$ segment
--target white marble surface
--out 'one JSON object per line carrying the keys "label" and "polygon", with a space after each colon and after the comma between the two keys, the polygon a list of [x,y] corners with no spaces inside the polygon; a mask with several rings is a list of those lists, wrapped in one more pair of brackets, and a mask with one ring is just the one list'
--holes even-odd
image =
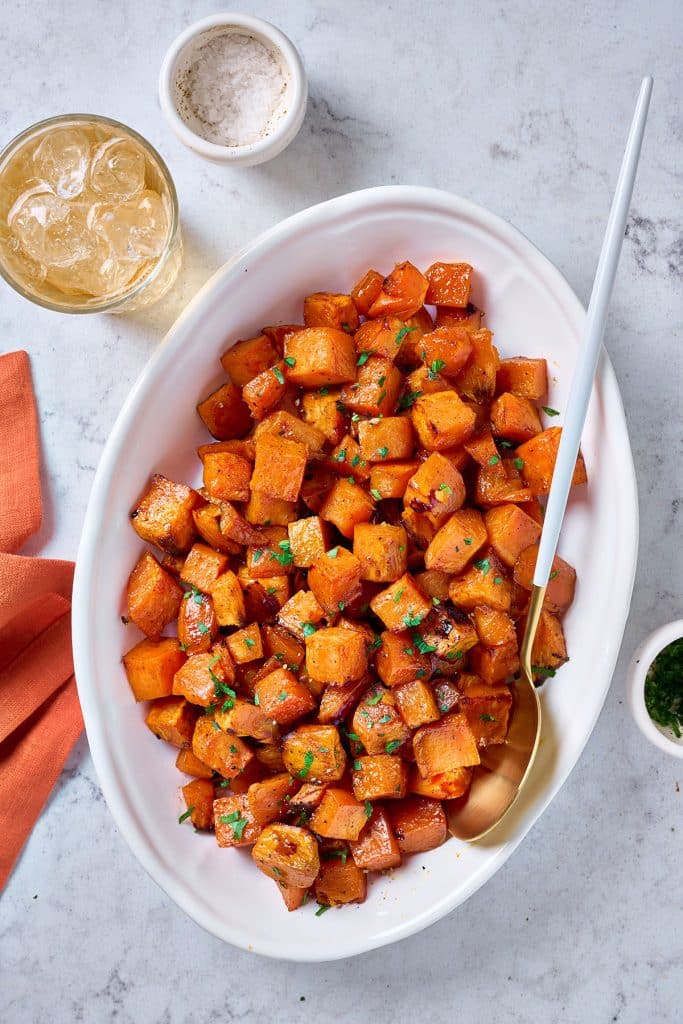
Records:
{"label": "white marble surface", "polygon": [[557,799],[504,869],[460,910],[418,937],[351,961],[313,967],[268,962],[231,949],[199,930],[147,878],[121,840],[103,802],[84,740],[80,742],[0,901],[0,1019],[5,1022],[185,1024],[192,1021],[431,1021],[653,1023],[680,1020],[683,944],[680,882],[683,767],[648,746],[633,726],[623,699],[624,666],[635,644],[655,625],[681,614],[681,340],[682,206],[681,24],[678,0],[604,0],[594,5],[557,0],[363,3],[358,0],[245,3],[243,8],[275,21],[298,43],[310,74],[311,98],[303,132],[283,156],[263,167],[236,172],[208,165],[181,148],[161,120],[155,96],[155,78],[165,48],[180,29],[222,4],[17,0],[4,8],[0,31],[5,77],[0,100],[0,141],[43,116],[74,109],[108,113],[143,131],[167,158],[178,185],[188,254],[179,286],[160,308],[128,318],[66,318],[29,306],[4,287],[0,291],[0,350],[24,347],[31,353],[43,433],[47,516],[32,550],[73,558],[95,467],[119,407],[154,346],[198,285],[232,253],[278,219],[314,202],[356,188],[379,183],[420,183],[451,189],[509,218],[548,255],[586,300],[626,129],[642,72],[655,74],[653,105],[607,340],[622,388],[639,477],[642,525],[637,585],[622,655],[607,704],[582,759]]}

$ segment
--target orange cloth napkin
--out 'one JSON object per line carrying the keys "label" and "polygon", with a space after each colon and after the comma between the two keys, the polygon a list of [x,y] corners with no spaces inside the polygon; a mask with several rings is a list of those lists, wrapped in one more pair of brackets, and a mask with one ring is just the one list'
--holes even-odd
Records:
{"label": "orange cloth napkin", "polygon": [[36,411],[28,357],[24,351],[0,356],[0,890],[4,887],[13,866],[83,726],[73,673],[70,620],[73,562],[25,557],[14,553],[41,527],[42,509],[39,475],[39,442]]}

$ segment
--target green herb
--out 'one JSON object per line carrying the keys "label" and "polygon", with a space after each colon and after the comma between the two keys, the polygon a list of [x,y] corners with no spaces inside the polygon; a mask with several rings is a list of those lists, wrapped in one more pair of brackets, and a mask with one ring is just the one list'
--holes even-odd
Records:
{"label": "green herb", "polygon": [[223,789],[232,787],[231,786],[231,779],[223,779],[218,783],[219,787],[219,788],[223,788]]}
{"label": "green herb", "polygon": [[524,466],[524,461],[521,457],[517,457],[513,460],[515,467],[519,470],[521,470]]}
{"label": "green herb", "polygon": [[393,598],[393,603],[398,603],[400,599],[404,593],[406,588],[405,587],[401,587],[395,594]]}
{"label": "green herb", "polygon": [[398,331],[395,339],[395,343],[398,347],[403,340],[406,334],[416,330],[418,328],[414,327],[405,326]]}
{"label": "green herb", "polygon": [[361,771],[362,769],[362,762],[359,760],[355,760],[353,763],[353,767],[355,771]]}
{"label": "green herb", "polygon": [[361,462],[360,457],[359,455],[355,455],[352,459],[351,461],[351,465],[352,467],[356,467]]}
{"label": "green herb", "polygon": [[338,553],[339,549],[340,548],[336,547],[332,549],[327,553],[327,554],[329,558],[336,558]]}
{"label": "green herb", "polygon": [[365,814],[368,819],[372,816],[373,810],[372,805],[370,801],[366,799],[364,802]]}
{"label": "green herb", "polygon": [[644,690],[645,705],[651,719],[660,725],[672,730],[677,738],[681,738],[681,728],[683,724],[683,639],[677,639],[664,648],[656,657],[647,673]]}
{"label": "green herb", "polygon": [[271,524],[271,520],[272,519],[268,518],[264,520],[264,526],[270,526]]}
{"label": "green herb", "polygon": [[187,651],[188,647],[188,645],[183,643],[179,643],[179,650],[183,651],[183,652]]}
{"label": "green herb", "polygon": [[200,635],[204,635],[209,632],[209,627],[205,623],[201,622],[198,625],[198,631]]}
{"label": "green herb", "polygon": [[439,598],[433,595],[432,599],[432,603],[434,606],[438,606],[442,603],[441,602]]}
{"label": "green herb", "polygon": [[408,393],[399,399],[399,409],[406,409],[411,408],[414,402],[422,395],[422,390]]}
{"label": "green herb", "polygon": [[439,486],[439,491],[444,491],[447,495],[451,495],[453,493],[451,487],[445,483],[441,483]]}
{"label": "green herb", "polygon": [[283,874],[281,870],[275,866],[273,866],[272,869],[273,873],[277,875],[278,876],[282,877],[282,873]]}
{"label": "green herb", "polygon": [[464,652],[461,650],[451,650],[446,653],[446,658],[449,660],[461,660],[464,656]]}
{"label": "green herb", "polygon": [[386,458],[386,455],[387,457],[389,451],[388,447],[384,446],[378,449],[378,453],[381,458]]}
{"label": "green herb", "polygon": [[379,395],[377,401],[377,406],[381,405],[384,400],[385,399],[387,394],[386,390],[382,390]]}
{"label": "green herb", "polygon": [[253,648],[255,645],[255,641],[252,639],[248,637],[244,637],[244,643],[247,648]]}
{"label": "green herb", "polygon": [[281,702],[286,700],[288,697],[287,691],[282,690],[278,696],[278,700]]}
{"label": "green herb", "polygon": [[363,351],[359,356],[357,360],[357,366],[363,366],[367,362],[369,358],[371,353],[367,351]]}
{"label": "green herb", "polygon": [[384,694],[380,692],[367,699],[365,703],[369,706],[376,706],[381,702]]}
{"label": "green herb", "polygon": [[184,592],[184,598],[187,599],[191,596],[193,597],[194,601],[197,605],[202,605],[203,595],[196,586],[192,585],[191,590]]}
{"label": "green herb", "polygon": [[532,673],[539,676],[543,678],[553,678],[556,674],[556,670],[552,668],[540,666],[535,666],[531,665]]}
{"label": "green herb", "polygon": [[234,754],[238,753],[238,749],[236,745],[231,743],[229,749],[230,752]]}
{"label": "green herb", "polygon": [[284,540],[278,543],[280,550],[279,552],[273,552],[273,557],[284,567],[285,567],[293,563],[294,559],[293,553],[291,552],[290,543],[288,540]]}
{"label": "green herb", "polygon": [[490,568],[490,563],[488,559],[483,559],[473,562],[474,566],[478,569],[485,575],[489,572]]}
{"label": "green herb", "polygon": [[318,908],[315,913],[315,917],[319,917],[331,908],[330,905],[318,904]]}
{"label": "green herb", "polygon": [[496,578],[495,576],[493,581],[495,585],[502,585],[504,581],[502,577],[497,576]]}
{"label": "green herb", "polygon": [[439,709],[442,713],[446,713],[450,710],[448,704],[443,703],[439,705]]}
{"label": "green herb", "polygon": [[382,497],[380,493],[376,488],[372,488],[370,491],[371,496],[377,501],[382,500]]}
{"label": "green herb", "polygon": [[[220,728],[219,724],[214,720],[213,719],[212,724],[213,728],[217,731],[221,731]],[[209,713],[210,708],[209,710],[205,711],[205,713]]]}
{"label": "green herb", "polygon": [[263,555],[263,549],[254,549],[252,556],[252,565],[255,565]]}
{"label": "green herb", "polygon": [[381,719],[380,718],[378,724],[386,724],[390,722],[391,720],[391,715],[386,714],[388,715],[384,715]]}
{"label": "green herb", "polygon": [[446,361],[439,359],[435,359],[430,365],[428,371],[428,380],[437,380],[442,369],[446,366]]}
{"label": "green herb", "polygon": [[273,586],[268,586],[266,589],[267,594],[272,596],[273,595],[277,593],[277,587]]}
{"label": "green herb", "polygon": [[552,417],[560,415],[559,411],[556,410],[551,407],[547,407],[543,406],[542,409],[547,415]]}
{"label": "green herb", "polygon": [[312,751],[307,750],[304,755],[304,765],[297,773],[300,778],[306,778],[312,766],[314,761],[314,757]]}
{"label": "green herb", "polygon": [[208,668],[210,669],[221,660],[221,656],[220,655],[216,655],[209,661]]}
{"label": "green herb", "polygon": [[300,625],[304,637],[308,637],[312,635],[317,631],[317,627],[313,623],[309,622],[301,622]]}
{"label": "green herb", "polygon": [[558,571],[553,571],[549,576],[549,581],[557,577],[559,573]]}
{"label": "green herb", "polygon": [[332,849],[323,851],[322,856],[324,860],[327,860],[337,858],[341,859],[342,864],[345,864],[347,860],[348,852],[345,848],[341,849]]}
{"label": "green herb", "polygon": [[255,694],[253,698],[253,702],[255,706],[260,706],[260,699],[258,694]]}
{"label": "green herb", "polygon": [[495,722],[497,721],[495,717],[487,713],[483,713],[479,716],[481,721],[488,722]]}
{"label": "green herb", "polygon": [[338,603],[338,607],[339,611],[344,611],[345,607],[345,602],[340,600]]}
{"label": "green herb", "polygon": [[379,648],[382,644],[382,640],[381,636],[376,634],[373,642],[371,646],[371,649],[375,649]]}
{"label": "green herb", "polygon": [[388,742],[385,746],[385,750],[387,754],[391,754],[395,752],[401,745],[401,741],[396,740]]}
{"label": "green herb", "polygon": [[357,422],[359,421],[361,417],[358,413],[353,413],[351,417],[352,422]]}
{"label": "green herb", "polygon": [[464,542],[466,545],[470,545],[473,543],[473,539],[471,538],[464,538]]}
{"label": "green herb", "polygon": [[239,841],[242,839],[244,831],[249,822],[247,818],[241,816],[240,812],[236,811],[226,815],[219,816],[219,822],[222,824],[230,825],[234,840]]}
{"label": "green herb", "polygon": [[427,674],[427,670],[420,668],[421,669],[417,670],[415,674],[417,679],[424,678]]}
{"label": "green herb", "polygon": [[414,655],[414,649],[411,647],[407,647],[402,649],[405,654],[409,656],[410,656]]}
{"label": "green herb", "polygon": [[500,461],[500,456],[496,455],[492,455],[489,460],[489,465],[493,466],[499,463]]}
{"label": "green herb", "polygon": [[187,809],[184,813],[180,815],[178,819],[178,823],[181,824],[190,817],[196,807],[192,806]]}
{"label": "green herb", "polygon": [[296,364],[296,360],[295,358],[290,356],[291,357],[286,357],[285,356],[284,361],[287,366],[292,367]]}
{"label": "green herb", "polygon": [[411,636],[416,647],[421,654],[426,654],[435,652],[438,648],[434,645],[430,645],[421,637],[419,633],[415,633]]}
{"label": "green herb", "polygon": [[403,617],[403,621],[406,626],[411,627],[416,627],[420,625],[424,617],[423,615],[413,615],[411,608],[409,613]]}
{"label": "green herb", "polygon": [[281,370],[278,366],[273,366],[272,371],[277,380],[281,385],[285,385],[285,380]]}
{"label": "green herb", "polygon": [[338,462],[344,462],[346,459],[346,449],[341,449],[337,454],[333,456],[334,460]]}
{"label": "green herb", "polygon": [[283,661],[284,656],[280,651],[273,656],[279,661]]}
{"label": "green herb", "polygon": [[498,440],[497,442],[498,446],[502,448],[509,449],[513,447],[513,442],[506,440]]}
{"label": "green herb", "polygon": [[354,477],[353,476],[349,476],[347,479],[347,481],[351,484],[355,484],[356,482]]}

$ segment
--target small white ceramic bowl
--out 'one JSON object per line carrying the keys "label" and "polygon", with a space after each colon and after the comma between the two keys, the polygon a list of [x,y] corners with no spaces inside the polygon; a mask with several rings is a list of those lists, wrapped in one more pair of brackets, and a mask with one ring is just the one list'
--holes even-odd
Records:
{"label": "small white ceramic bowl", "polygon": [[679,619],[663,626],[653,632],[635,651],[627,675],[627,696],[631,712],[636,723],[643,735],[656,747],[674,757],[683,759],[683,737],[677,738],[670,729],[660,726],[650,718],[645,704],[644,691],[646,676],[656,656],[672,642],[683,637],[683,619]]}
{"label": "small white ceramic bowl", "polygon": [[[159,81],[159,98],[163,114],[179,140],[199,155],[212,161],[238,166],[251,166],[268,161],[282,152],[298,133],[305,115],[308,92],[307,79],[301,56],[292,42],[278,29],[270,23],[250,15],[224,12],[196,21],[177,37],[167,52],[162,65]],[[192,129],[179,113],[180,99],[180,77],[200,44],[225,29],[233,29],[242,34],[252,36],[278,55],[287,76],[286,108],[267,135],[255,143],[239,146],[224,146],[208,141]]]}

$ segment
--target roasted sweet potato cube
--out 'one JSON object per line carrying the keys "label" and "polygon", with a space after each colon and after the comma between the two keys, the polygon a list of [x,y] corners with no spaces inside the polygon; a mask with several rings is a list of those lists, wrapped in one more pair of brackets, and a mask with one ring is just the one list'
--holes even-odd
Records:
{"label": "roasted sweet potato cube", "polygon": [[264,625],[262,631],[262,640],[264,653],[270,658],[275,657],[281,664],[299,667],[303,664],[305,653],[304,644],[294,636],[287,629],[280,625]]}
{"label": "roasted sweet potato cube", "polygon": [[301,401],[301,414],[306,423],[311,425],[322,433],[327,441],[335,445],[338,444],[343,435],[345,427],[344,417],[337,404],[340,399],[341,392],[336,390],[330,391],[327,387],[317,391],[309,391],[304,394]]}
{"label": "roasted sweet potato cube", "polygon": [[359,325],[359,316],[351,295],[320,292],[304,297],[304,325],[309,328],[322,327],[330,327],[339,329],[349,333],[355,332]]}
{"label": "roasted sweet potato cube", "polygon": [[410,574],[407,573],[389,587],[379,593],[370,603],[372,610],[382,621],[391,632],[402,632],[406,627],[411,628],[417,626],[422,621],[432,608],[432,604],[418,587]]}
{"label": "roasted sweet potato cube", "polygon": [[308,584],[320,605],[328,615],[335,615],[339,609],[340,603],[347,605],[360,595],[362,566],[359,560],[353,553],[342,547],[336,547],[327,552],[308,571]]}
{"label": "roasted sweet potato cube", "polygon": [[306,669],[310,677],[321,682],[341,684],[362,678],[367,671],[367,657],[365,636],[361,633],[337,627],[322,628],[306,637]]}
{"label": "roasted sweet potato cube", "polygon": [[174,482],[159,474],[154,474],[151,484],[137,506],[130,514],[131,523],[137,534],[144,540],[172,554],[179,554],[188,551],[195,537],[195,529],[192,511],[204,502],[199,494],[188,486]]}
{"label": "roasted sweet potato cube", "polygon": [[431,664],[428,655],[421,654],[415,646],[410,631],[393,632],[386,631],[381,634],[381,642],[376,655],[376,672],[387,687],[396,687],[416,679],[427,679],[431,673]]}
{"label": "roasted sweet potato cube", "polygon": [[172,693],[185,697],[191,703],[205,707],[211,705],[216,698],[214,679],[221,683],[225,682],[220,660],[216,660],[216,655],[210,652],[191,655],[175,673]]}
{"label": "roasted sweet potato cube", "polygon": [[253,752],[245,742],[236,735],[225,733],[211,716],[202,715],[196,721],[192,738],[192,748],[194,755],[225,778],[232,779],[244,770],[254,757]]}
{"label": "roasted sweet potato cube", "polygon": [[361,421],[358,426],[358,433],[362,458],[371,463],[393,460],[408,459],[413,455],[415,444],[415,439],[410,419],[406,417],[393,417],[389,416],[377,421]]}
{"label": "roasted sweet potato cube", "polygon": [[366,752],[371,755],[397,752],[410,737],[410,731],[399,714],[394,693],[377,684],[367,690],[357,707],[352,720],[353,731],[358,737]]}
{"label": "roasted sweet potato cube", "polygon": [[228,637],[226,642],[232,657],[236,664],[242,664],[263,658],[263,650],[259,626],[254,622],[246,627],[237,631]]}
{"label": "roasted sweet potato cube", "polygon": [[198,759],[194,754],[190,748],[181,748],[178,752],[175,764],[179,771],[196,778],[205,779],[211,779],[213,776],[213,770]]}
{"label": "roasted sweet potato cube", "polygon": [[243,594],[246,620],[262,623],[271,621],[289,598],[291,593],[289,581],[291,577],[285,576],[266,577],[255,579],[249,576],[245,565],[238,570],[239,583]]}
{"label": "roasted sweet potato cube", "polygon": [[311,388],[341,384],[355,380],[356,374],[356,355],[352,337],[343,330],[331,327],[320,326],[307,328],[296,333],[287,338],[284,351],[287,364],[287,376],[291,383],[304,387]]}
{"label": "roasted sweet potato cube", "polygon": [[209,504],[193,511],[193,518],[196,529],[199,534],[212,548],[216,548],[225,554],[236,554],[240,552],[240,545],[221,533],[220,524],[223,513],[221,507],[215,504]]}
{"label": "roasted sweet potato cube", "polygon": [[337,728],[333,725],[302,725],[286,736],[282,747],[284,766],[293,777],[309,782],[321,784],[334,782],[341,779],[345,771],[347,760]]}
{"label": "roasted sweet potato cube", "polygon": [[200,830],[213,830],[214,824],[213,808],[214,796],[214,787],[212,782],[199,778],[182,787],[183,796],[190,819],[195,829]]}
{"label": "roasted sweet potato cube", "polygon": [[425,852],[443,844],[447,837],[447,822],[441,802],[427,797],[410,796],[400,801],[392,802],[387,808],[391,824],[395,834],[400,852],[407,854]]}
{"label": "roasted sweet potato cube", "polygon": [[423,779],[416,765],[412,765],[409,774],[408,789],[409,793],[440,800],[456,799],[464,795],[470,787],[472,779],[472,767],[459,768]]}
{"label": "roasted sweet potato cube", "polygon": [[257,546],[263,543],[263,533],[250,524],[246,520],[230,502],[223,502],[220,506],[219,528],[222,536],[234,545],[244,546],[248,545]]}
{"label": "roasted sweet potato cube", "polygon": [[524,486],[521,476],[512,460],[504,459],[492,465],[477,467],[474,501],[481,506],[492,506],[508,503],[529,503],[533,501],[533,495],[530,489]]}
{"label": "roasted sweet potato cube", "polygon": [[315,596],[311,591],[300,590],[295,593],[279,611],[277,617],[279,624],[296,636],[299,640],[303,640],[310,629],[315,628],[320,624],[325,616],[325,612]]}
{"label": "roasted sweet potato cube", "polygon": [[413,315],[424,305],[429,283],[426,277],[411,263],[407,261],[396,265],[390,274],[382,281],[382,289],[370,307],[368,314],[372,319],[382,316],[396,316],[404,319]]}
{"label": "roasted sweet potato cube", "polygon": [[407,794],[408,766],[398,755],[382,754],[362,756],[354,761],[352,777],[353,792],[358,801],[402,798]]}
{"label": "roasted sweet potato cube", "polygon": [[365,806],[356,799],[352,793],[345,789],[331,786],[326,789],[319,805],[311,817],[309,825],[312,831],[325,838],[349,840],[356,840],[367,823],[368,817]]}
{"label": "roasted sweet potato cube", "polygon": [[[557,555],[554,558],[544,601],[544,609],[550,612],[561,614],[569,608],[573,601],[576,581],[576,572],[572,566]],[[539,547],[537,543],[533,543],[520,552],[514,566],[514,577],[515,583],[527,590],[531,590],[533,586],[533,577],[536,565]]]}
{"label": "roasted sweet potato cube", "polygon": [[470,657],[472,671],[481,677],[483,681],[492,684],[503,682],[519,670],[519,660],[518,647],[516,641],[491,648],[486,648],[480,645],[472,650]]}
{"label": "roasted sweet potato cube", "polygon": [[415,574],[415,581],[428,597],[432,598],[434,604],[448,600],[448,593],[450,581],[450,574],[437,570],[426,570],[423,572]]}
{"label": "roasted sweet potato cube", "polygon": [[457,378],[457,386],[460,393],[478,404],[488,403],[494,397],[496,386],[496,377],[500,362],[498,351],[492,342],[493,335],[486,328],[475,332],[470,332],[470,338],[472,349],[468,362]]}
{"label": "roasted sweet potato cube", "polygon": [[325,792],[326,786],[312,783],[304,783],[293,795],[290,802],[290,806],[293,813],[298,814],[303,813],[306,820],[319,804]]}
{"label": "roasted sweet potato cube", "polygon": [[506,392],[496,397],[491,406],[490,415],[492,431],[495,436],[518,442],[523,442],[528,440],[541,432],[542,427],[539,415],[536,408],[529,399]]}
{"label": "roasted sweet potato cube", "polygon": [[480,640],[467,615],[458,609],[448,610],[437,606],[418,628],[413,638],[417,646],[424,651],[425,648],[436,657],[454,662],[459,660]]}
{"label": "roasted sweet potato cube", "polygon": [[460,701],[460,709],[465,715],[479,747],[504,743],[507,734],[508,721],[512,703],[512,693],[506,685],[488,685],[475,676],[462,675],[459,682],[462,693]]}
{"label": "roasted sweet potato cube", "polygon": [[360,868],[367,871],[383,871],[399,866],[401,862],[401,856],[396,839],[387,814],[383,808],[376,806],[368,823],[358,840],[349,844],[354,863]]}
{"label": "roasted sweet potato cube", "polygon": [[396,408],[402,385],[401,373],[391,361],[379,356],[371,356],[364,361],[364,352],[360,357],[355,384],[346,384],[341,393],[341,401],[348,409],[355,413],[372,417],[391,416]]}
{"label": "roasted sweet potato cube", "polygon": [[238,341],[227,350],[221,357],[221,364],[233,383],[241,388],[259,374],[275,364],[278,359],[278,352],[268,337],[264,333],[253,338]]}
{"label": "roasted sweet potato cube", "polygon": [[325,442],[325,435],[314,426],[301,420],[298,416],[287,410],[277,410],[264,418],[256,427],[254,433],[255,441],[267,435],[294,441],[305,446],[309,458],[319,452]]}
{"label": "roasted sweet potato cube", "polygon": [[435,569],[449,573],[459,573],[487,542],[488,537],[484,521],[480,513],[475,509],[468,508],[455,511],[436,534],[425,552],[425,566],[429,569]]}
{"label": "roasted sweet potato cube", "polygon": [[515,395],[535,401],[543,399],[547,393],[547,364],[545,359],[518,357],[505,359],[501,361],[497,376],[497,387],[500,393],[509,392]]}
{"label": "roasted sweet potato cube", "polygon": [[191,746],[198,712],[183,697],[169,696],[153,701],[145,720],[148,727],[157,737],[179,748]]}
{"label": "roasted sweet potato cube", "polygon": [[245,792],[222,797],[215,799],[213,807],[215,832],[218,845],[226,848],[248,846],[253,845],[261,835],[262,829],[253,816]]}
{"label": "roasted sweet potato cube", "polygon": [[249,497],[249,488],[252,471],[251,462],[236,454],[224,452],[206,455],[204,459],[203,478],[204,486],[210,498],[215,500],[246,501]]}
{"label": "roasted sweet potato cube", "polygon": [[161,567],[175,578],[179,577],[185,559],[182,554],[180,555],[165,552],[162,556],[160,563]]}
{"label": "roasted sweet potato cube", "polygon": [[223,627],[235,626],[242,627],[246,620],[246,613],[243,592],[238,579],[232,571],[228,570],[220,575],[210,587],[216,619],[219,625]]}
{"label": "roasted sweet potato cube", "polygon": [[314,885],[315,898],[321,906],[335,906],[353,903],[361,903],[365,901],[367,890],[367,881],[365,873],[350,858],[345,861],[336,858],[322,861],[319,874]]}
{"label": "roasted sweet potato cube", "polygon": [[411,412],[413,424],[423,447],[428,450],[443,450],[463,444],[475,429],[476,413],[460,399],[454,391],[444,391],[436,394],[424,395],[415,399]]}
{"label": "roasted sweet potato cube", "polygon": [[266,715],[283,727],[288,726],[315,708],[315,701],[309,689],[293,673],[286,669],[280,667],[256,683],[256,693],[259,705]]}
{"label": "roasted sweet potato cube", "polygon": [[226,554],[215,550],[207,545],[198,543],[193,545],[184,562],[180,572],[181,579],[187,584],[203,592],[209,592],[212,586],[227,567],[228,561]]}
{"label": "roasted sweet potato cube", "polygon": [[271,342],[279,353],[282,354],[286,338],[292,334],[303,329],[303,324],[280,324],[276,325],[262,327],[262,332]]}
{"label": "roasted sweet potato cube", "polygon": [[208,454],[221,453],[225,452],[238,455],[241,457],[253,462],[255,456],[254,443],[253,438],[244,438],[240,439],[229,439],[222,441],[207,443],[198,446],[196,450],[198,457],[203,461]]}
{"label": "roasted sweet potato cube", "polygon": [[208,595],[200,593],[196,588],[186,593],[181,603],[178,619],[178,640],[185,650],[191,654],[202,653],[210,649],[218,631],[218,623],[215,616],[212,598]]}
{"label": "roasted sweet potato cube", "polygon": [[320,517],[325,520],[334,524],[343,536],[352,538],[357,524],[368,522],[374,513],[375,507],[374,501],[362,487],[345,478],[337,481],[332,487],[320,510]]}
{"label": "roasted sweet potato cube", "polygon": [[150,638],[155,639],[159,637],[167,624],[177,616],[183,595],[183,591],[171,574],[164,569],[150,552],[145,551],[140,557],[129,578],[127,589],[127,617]]}
{"label": "roasted sweet potato cube", "polygon": [[500,455],[492,434],[489,423],[481,427],[464,442],[463,449],[481,466],[497,465],[500,461]]}
{"label": "roasted sweet potato cube", "polygon": [[250,785],[247,795],[248,803],[254,820],[262,827],[267,825],[274,821],[283,819],[289,808],[288,798],[296,792],[298,785],[288,773],[281,773]]}
{"label": "roasted sweet potato cube", "polygon": [[[405,397],[406,403],[412,396],[412,400],[423,395],[431,395],[450,390],[454,384],[430,367],[422,365],[412,371],[405,379]],[[440,364],[433,363],[434,367]]]}
{"label": "roasted sweet potato cube", "polygon": [[437,306],[435,322],[437,326],[456,324],[467,327],[473,333],[479,330],[481,326],[482,312],[470,302],[464,307]]}
{"label": "roasted sweet potato cube", "polygon": [[449,589],[450,600],[459,608],[471,610],[478,606],[485,605],[494,610],[505,612],[509,611],[511,604],[511,584],[493,552],[488,551],[485,557],[478,560],[460,575],[452,580]]}
{"label": "roasted sweet potato cube", "polygon": [[304,887],[288,886],[281,882],[281,880],[277,880],[277,890],[280,894],[287,910],[291,912],[300,908],[305,903],[308,892],[308,889]]}
{"label": "roasted sweet potato cube", "polygon": [[260,373],[246,384],[242,390],[242,397],[249,409],[251,416],[256,420],[261,420],[282,401],[287,390],[287,382],[285,378],[286,364],[281,361]]}
{"label": "roasted sweet potato cube", "polygon": [[252,858],[263,873],[287,886],[306,888],[313,883],[320,869],[320,863],[317,840],[304,828],[281,823],[272,823],[263,829],[252,851]]}
{"label": "roasted sweet potato cube", "polygon": [[537,680],[542,681],[555,674],[555,670],[568,660],[566,644],[562,625],[558,617],[546,611],[542,611],[532,651],[532,667]]}
{"label": "roasted sweet potato cube", "polygon": [[297,517],[296,503],[283,500],[251,489],[248,501],[244,507],[244,516],[249,523],[256,525],[276,525],[285,526],[294,521]]}
{"label": "roasted sweet potato cube", "polygon": [[492,609],[485,606],[475,608],[472,614],[473,622],[480,640],[485,647],[496,647],[511,642],[516,639],[514,623],[510,615],[503,611]]}
{"label": "roasted sweet potato cube", "polygon": [[356,526],[353,536],[353,553],[360,560],[363,579],[378,582],[393,582],[406,573],[407,567],[407,536],[403,527],[382,523],[377,524],[361,523]]}
{"label": "roasted sweet potato cube", "polygon": [[439,711],[443,714],[458,708],[460,694],[455,682],[444,678],[437,678],[432,681],[432,686],[435,698]]}
{"label": "roasted sweet potato cube", "polygon": [[252,489],[286,501],[297,501],[306,466],[307,456],[307,448],[298,442],[266,434],[256,440],[256,456],[251,483]]}
{"label": "roasted sweet potato cube", "polygon": [[485,514],[484,519],[490,544],[502,562],[510,568],[514,567],[517,560],[521,553],[540,539],[541,526],[516,504],[507,503],[490,509]]}
{"label": "roasted sweet potato cube", "polygon": [[404,504],[416,512],[430,514],[437,523],[463,506],[466,496],[465,485],[461,474],[446,457],[437,452],[432,452],[409,480],[403,498]]}
{"label": "roasted sweet potato cube", "polygon": [[[518,447],[516,454],[523,462],[521,471],[524,482],[534,495],[538,496],[549,492],[560,442],[561,434],[561,427],[550,427]],[[572,480],[573,487],[587,482],[586,468],[581,452],[579,452]]]}
{"label": "roasted sweet potato cube", "polygon": [[416,729],[421,726],[438,720],[440,716],[433,690],[425,680],[416,678],[397,687],[395,691],[396,699],[400,714],[407,726],[411,729]]}
{"label": "roasted sweet potato cube", "polygon": [[259,742],[268,743],[278,742],[279,732],[272,718],[267,717],[265,709],[242,697],[234,696],[223,699],[224,693],[217,694],[216,699],[223,702],[220,709],[215,711],[214,719],[225,732],[232,733],[240,737],[251,738]]}
{"label": "roasted sweet potato cube", "polygon": [[425,274],[429,284],[425,302],[429,304],[439,306],[467,307],[470,297],[470,293],[473,270],[472,266],[466,263],[452,263],[436,262],[429,267]]}
{"label": "roasted sweet potato cube", "polygon": [[310,467],[310,464],[301,489],[301,500],[312,513],[319,514],[329,491],[338,478],[336,473],[322,465]]}
{"label": "roasted sweet potato cube", "polygon": [[339,685],[335,684],[329,684],[325,686],[320,702],[318,713],[319,722],[325,724],[337,724],[343,721],[355,706],[361,696],[367,688],[367,677]]}
{"label": "roasted sweet potato cube", "polygon": [[364,481],[369,479],[370,473],[370,468],[366,459],[362,457],[361,448],[354,438],[347,432],[330,454],[328,465],[337,475],[349,478],[356,481]]}
{"label": "roasted sweet potato cube", "polygon": [[146,639],[137,644],[122,657],[128,681],[136,701],[156,699],[169,696],[172,692],[173,678],[178,669],[185,663],[186,657],[179,647],[178,642],[175,638],[166,638],[158,640]]}
{"label": "roasted sweet potato cube", "polygon": [[387,317],[381,319],[369,320],[358,329],[354,336],[354,343],[356,350],[359,354],[365,353],[381,356],[393,362],[397,358],[404,338],[408,331],[404,322],[396,317]]}
{"label": "roasted sweet potato cube", "polygon": [[370,489],[380,495],[380,499],[395,498],[403,498],[408,481],[419,466],[418,461],[407,461],[388,464],[374,464],[371,469],[370,476]]}
{"label": "roasted sweet potato cube", "polygon": [[[287,535],[283,530],[284,535],[282,539],[274,538],[270,540],[264,535],[263,539],[257,547],[251,547],[247,550],[245,566],[248,578],[259,580],[269,579],[275,576],[294,574],[295,568]],[[266,527],[270,530],[275,528]]]}
{"label": "roasted sweet potato cube", "polygon": [[228,382],[220,387],[197,405],[197,412],[211,435],[219,441],[242,437],[250,428],[252,424],[249,408],[243,400],[240,389],[235,383]]}
{"label": "roasted sweet potato cube", "polygon": [[283,772],[285,769],[281,744],[277,743],[267,743],[257,744],[254,749],[254,754],[257,761],[269,774]]}
{"label": "roasted sweet potato cube", "polygon": [[466,365],[472,353],[471,335],[468,331],[457,325],[438,327],[423,336],[421,354],[424,363],[428,370],[428,381],[439,375],[453,382]]}
{"label": "roasted sweet potato cube", "polygon": [[428,514],[417,512],[408,506],[402,511],[401,520],[408,536],[412,543],[411,548],[421,552],[427,549],[436,535],[437,527]]}
{"label": "roasted sweet potato cube", "polygon": [[330,533],[329,526],[319,516],[312,516],[307,518],[295,520],[288,525],[288,532],[290,547],[294,560],[294,566],[308,568],[324,555],[325,551],[330,547]]}
{"label": "roasted sweet potato cube", "polygon": [[476,765],[480,762],[476,739],[465,715],[459,712],[451,712],[438,721],[421,727],[413,735],[413,749],[419,773],[425,778],[456,769]]}
{"label": "roasted sweet potato cube", "polygon": [[368,316],[369,310],[373,303],[377,298],[382,290],[383,276],[377,271],[373,269],[369,269],[352,290],[351,295],[357,310],[362,316]]}

